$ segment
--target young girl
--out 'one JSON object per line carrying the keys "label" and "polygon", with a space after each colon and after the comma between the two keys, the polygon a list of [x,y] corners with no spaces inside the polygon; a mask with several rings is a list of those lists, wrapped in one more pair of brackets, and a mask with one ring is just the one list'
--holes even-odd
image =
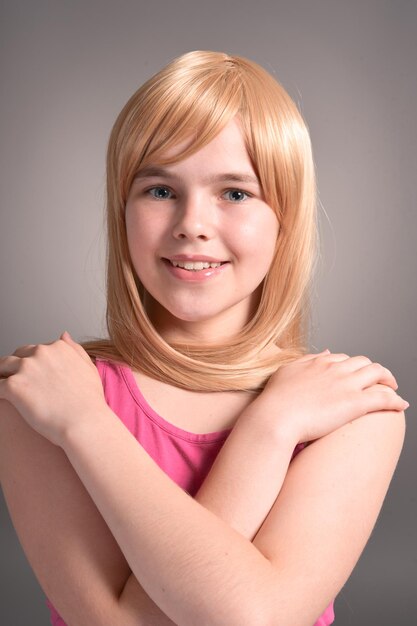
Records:
{"label": "young girl", "polygon": [[52,623],[73,626],[201,625],[218,626],[307,626],[333,623],[332,601],[353,569],[376,521],[403,442],[405,401],[396,394],[396,381],[390,371],[364,357],[330,353],[304,354],[309,281],[316,237],[314,171],[308,132],[295,104],[273,78],[254,62],[220,53],[192,52],[174,61],[135,92],[117,119],[110,138],[107,167],[108,249],[108,339],[79,346],[66,332],[50,345],[24,346],[0,360],[0,434],[2,487],[21,543],[50,603]]}

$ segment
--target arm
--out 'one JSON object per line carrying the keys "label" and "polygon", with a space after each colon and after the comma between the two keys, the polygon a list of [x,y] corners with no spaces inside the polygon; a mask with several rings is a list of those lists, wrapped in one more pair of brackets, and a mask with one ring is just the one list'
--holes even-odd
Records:
{"label": "arm", "polygon": [[[117,623],[165,626],[173,623],[145,593],[130,569],[108,528],[62,450],[33,431],[9,403],[0,400],[0,476],[7,503],[24,550],[43,588],[60,613],[70,625]],[[215,467],[202,488],[206,508],[213,508],[236,526],[240,522],[242,531],[252,522],[247,535],[252,537],[264,518],[279,490],[275,479],[285,473],[290,455],[291,442],[281,441],[280,448],[259,429],[259,422],[241,422],[229,436],[226,448],[220,453]],[[227,477],[232,465],[242,468],[243,455],[246,455],[244,474],[241,469]]]}
{"label": "arm", "polygon": [[146,594],[133,575],[123,555],[104,521],[62,450],[32,430],[10,404],[0,399],[0,478],[6,501],[18,536],[29,561],[42,587],[69,626],[120,624],[127,626],[164,626],[174,624]]}
{"label": "arm", "polygon": [[[4,434],[8,439],[2,450],[1,476],[6,478],[10,451],[14,449],[13,477],[5,481],[6,493],[13,501],[13,518],[18,521],[17,530],[31,562],[36,561],[35,569],[42,585],[53,600],[58,597],[57,607],[70,624],[158,624],[173,623],[169,621],[138,621],[143,614],[143,606],[150,608],[136,580],[131,577],[125,590],[123,611],[115,600],[129,570],[112,537],[61,451],[31,430],[8,404],[0,402],[3,410],[0,426],[0,444]],[[336,527],[336,520],[320,507],[315,514],[308,500],[319,501],[325,492],[329,511],[338,511],[341,522],[348,532],[360,530],[361,536],[352,538],[364,542],[377,514],[401,445],[403,422],[402,415],[383,413],[365,417],[328,438],[331,442],[334,458],[324,448],[326,438],[316,442],[301,453],[291,465],[277,503],[254,541],[264,548],[269,534],[275,531],[299,544],[301,535],[302,570],[306,575],[306,582],[314,582],[321,591],[330,569],[336,576],[335,564],[340,564],[339,552],[349,545],[349,561],[354,563],[362,546],[355,549],[351,539],[345,542]],[[340,508],[340,499],[345,493],[346,481],[339,468],[339,462],[346,452],[350,455],[343,467],[350,474],[354,467],[360,499],[353,510],[349,502],[357,499],[348,493],[347,506]],[[316,544],[321,545],[323,534],[327,540],[327,554],[315,555]],[[295,497],[293,492],[298,480],[303,484],[303,491]],[[371,512],[369,508],[369,493],[374,495]],[[20,507],[29,508],[30,518],[22,511]],[[291,546],[292,541],[284,541],[280,547]],[[297,588],[297,607],[302,590]],[[25,460],[29,454],[32,461],[30,465]],[[59,524],[62,533],[54,532]],[[297,559],[291,563],[297,570]],[[316,468],[314,473],[310,472],[313,464]],[[65,494],[60,487],[66,485]],[[370,467],[373,475],[368,476]],[[354,482],[351,486],[354,495]]]}
{"label": "arm", "polygon": [[[246,411],[239,419],[219,454],[209,474],[195,497],[196,501],[232,527],[247,539],[252,540],[264,520],[279,492],[290,462],[295,443],[289,436],[271,437],[262,426],[262,421],[256,418],[255,413]],[[119,599],[120,606],[128,606],[134,601],[138,594],[145,595],[135,576],[131,574]],[[143,599],[142,611],[146,610],[147,614],[153,618],[158,626],[164,626],[166,622],[172,623],[149,596]]]}
{"label": "arm", "polygon": [[[71,462],[96,503],[140,583],[162,610],[178,624],[311,624],[346,580],[370,533],[381,505],[400,450],[403,432],[403,418],[385,413],[368,416],[312,445],[295,461],[298,472],[292,472],[286,495],[277,501],[253,544],[239,534],[180,490],[135,443],[134,439],[110,413],[98,415],[100,436],[96,438],[93,452],[90,448],[89,426],[78,428],[69,433],[63,446]],[[121,484],[113,477],[125,473],[139,477],[134,490],[140,488],[140,502],[133,496],[131,484]],[[293,507],[298,516],[294,528],[283,522]],[[303,604],[293,616],[294,597],[303,597]],[[305,492],[306,482],[312,489],[312,497]],[[104,469],[102,461],[105,455],[109,462]],[[285,535],[280,532],[280,523],[286,529]],[[311,564],[306,568],[306,557]]]}
{"label": "arm", "polygon": [[[9,402],[0,401],[0,476],[5,496],[15,527],[27,556],[44,590],[69,625],[120,623],[164,626],[173,623],[146,594],[134,576],[108,528],[62,450],[32,430]],[[281,456],[271,439],[255,432],[256,424],[248,424],[242,429],[242,423],[228,438],[226,467],[218,461],[215,474],[210,475],[210,485],[203,488],[207,508],[216,507],[218,515],[223,513],[236,523],[238,513],[243,527],[249,518],[259,527],[278,491],[271,479],[280,463],[286,471],[287,449]],[[243,482],[244,475],[240,470],[239,478],[232,476],[227,490],[223,487],[225,470],[233,463],[233,452],[237,452],[236,463],[241,466],[244,440],[255,452],[251,441],[257,441],[262,453],[263,478],[257,484],[265,486],[265,496],[257,486],[255,499],[247,516],[244,515],[246,495]],[[247,456],[245,467],[248,475],[256,476]],[[231,504],[231,489],[235,491],[235,516]],[[252,461],[259,466],[260,454]],[[248,482],[249,489],[253,492],[252,483]],[[256,533],[252,527],[249,534]],[[268,465],[268,459],[275,462]]]}
{"label": "arm", "polygon": [[30,428],[9,402],[0,399],[0,476],[2,489],[18,536],[29,561],[43,589],[70,625],[93,624],[105,623],[106,616],[117,608],[116,596],[122,590],[130,570],[117,544],[94,504],[60,448],[53,445]]}
{"label": "arm", "polygon": [[[42,407],[35,406],[35,413],[37,408],[42,419],[43,419],[44,416],[48,414],[49,407],[47,405]],[[72,397],[67,395],[65,405],[67,407],[73,402],[73,398]],[[36,386],[36,393],[38,393],[38,387],[41,387],[43,381],[45,377],[42,378],[38,380],[38,384]],[[32,406],[31,411],[33,412],[34,409],[34,405],[38,404],[38,402],[35,402],[31,396],[31,402]],[[79,400],[82,395],[82,389],[79,389],[77,392],[77,400]],[[22,404],[22,407],[23,413],[26,409],[25,405],[24,407],[24,402],[20,404]],[[58,396],[56,399],[58,404],[61,399],[59,396]],[[13,380],[13,385],[11,385],[11,387],[15,387],[14,382]],[[88,398],[86,398],[87,406],[88,404]],[[84,381],[84,376],[82,376],[82,381]],[[64,381],[68,384],[68,380]],[[90,394],[89,392],[88,397],[90,397],[91,393]],[[137,447],[136,442],[135,443],[135,447]],[[55,369],[54,371],[54,377],[55,375]],[[324,414],[323,417],[325,417]],[[43,374],[43,369],[42,372]],[[50,397],[49,400],[50,402]]]}

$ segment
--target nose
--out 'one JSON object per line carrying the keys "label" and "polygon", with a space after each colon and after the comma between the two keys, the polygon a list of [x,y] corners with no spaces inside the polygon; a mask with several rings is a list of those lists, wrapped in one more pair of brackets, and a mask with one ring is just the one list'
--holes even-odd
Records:
{"label": "nose", "polygon": [[192,240],[196,239],[203,240],[209,240],[214,237],[215,227],[215,219],[213,209],[209,200],[202,195],[193,194],[192,196],[185,197],[177,204],[175,220],[172,231],[174,238],[179,239],[187,239]]}

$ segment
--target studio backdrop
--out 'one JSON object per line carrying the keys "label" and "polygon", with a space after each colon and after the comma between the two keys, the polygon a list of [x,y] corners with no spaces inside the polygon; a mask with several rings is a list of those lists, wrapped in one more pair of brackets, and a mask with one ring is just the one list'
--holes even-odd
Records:
{"label": "studio backdrop", "polygon": [[[21,344],[53,341],[66,329],[78,340],[104,334],[104,157],[109,131],[118,112],[135,88],[174,57],[193,49],[221,50],[253,59],[275,75],[296,101],[311,130],[319,187],[321,252],[315,285],[311,332],[311,349],[364,354],[392,369],[399,383],[401,395],[410,402],[406,445],[388,496],[371,539],[355,571],[336,601],[337,626],[410,626],[417,623],[417,517],[416,512],[417,304],[416,276],[417,80],[417,2],[402,0],[235,0],[179,0],[57,1],[4,0],[0,6],[1,75],[0,260],[0,354],[8,354]],[[44,597],[20,547],[2,500],[0,528],[0,623],[5,626],[44,626],[49,622]]]}

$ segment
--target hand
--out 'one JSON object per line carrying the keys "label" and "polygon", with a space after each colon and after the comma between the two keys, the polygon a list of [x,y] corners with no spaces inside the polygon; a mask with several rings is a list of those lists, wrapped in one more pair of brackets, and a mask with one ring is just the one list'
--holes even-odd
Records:
{"label": "hand", "polygon": [[272,426],[289,427],[298,442],[306,442],[322,437],[349,422],[367,413],[384,410],[403,411],[410,405],[395,392],[398,386],[392,373],[384,367],[363,356],[350,357],[344,354],[334,354],[327,351],[317,355],[307,355],[287,365],[282,366],[272,375],[265,388],[252,405],[273,422]]}
{"label": "hand", "polygon": [[0,358],[0,397],[10,402],[17,410],[31,427],[56,445],[61,445],[66,430],[73,423],[108,408],[105,401],[101,379],[95,366],[83,348],[73,340],[65,331],[58,340],[46,345],[31,345],[20,347],[10,356]]}

